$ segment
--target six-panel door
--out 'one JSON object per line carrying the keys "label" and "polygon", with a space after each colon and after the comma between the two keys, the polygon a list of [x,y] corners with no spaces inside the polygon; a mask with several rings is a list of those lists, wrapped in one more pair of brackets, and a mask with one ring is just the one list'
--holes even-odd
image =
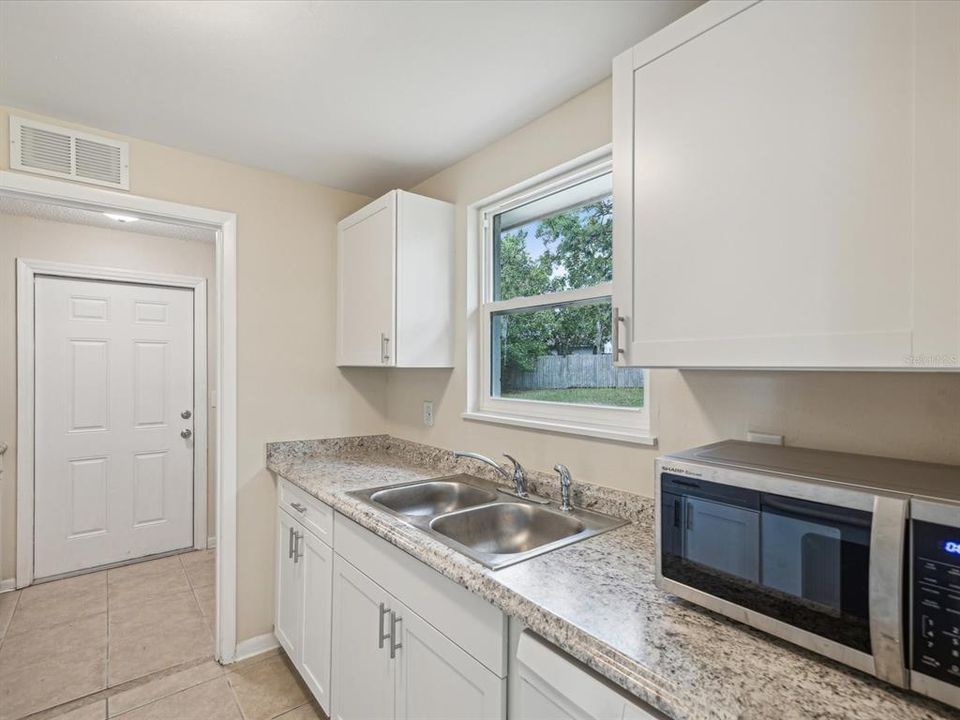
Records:
{"label": "six-panel door", "polygon": [[35,285],[35,417],[35,576],[39,578],[193,546],[193,444],[192,435],[194,402],[194,294],[188,289],[38,276]]}

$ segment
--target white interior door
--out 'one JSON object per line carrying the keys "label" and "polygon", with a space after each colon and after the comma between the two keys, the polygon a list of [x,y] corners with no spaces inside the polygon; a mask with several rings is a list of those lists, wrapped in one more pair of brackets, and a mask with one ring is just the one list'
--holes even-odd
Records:
{"label": "white interior door", "polygon": [[35,280],[35,577],[40,578],[193,546],[193,439],[180,436],[183,430],[193,431],[193,419],[181,415],[194,410],[193,290],[40,276]]}

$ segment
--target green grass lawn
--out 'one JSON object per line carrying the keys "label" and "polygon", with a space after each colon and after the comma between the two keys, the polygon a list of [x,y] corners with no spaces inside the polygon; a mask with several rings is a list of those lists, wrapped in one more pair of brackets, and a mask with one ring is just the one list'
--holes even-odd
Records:
{"label": "green grass lawn", "polygon": [[642,407],[644,399],[644,388],[570,388],[568,389],[548,389],[517,391],[503,391],[500,396],[507,398],[586,404],[626,407]]}

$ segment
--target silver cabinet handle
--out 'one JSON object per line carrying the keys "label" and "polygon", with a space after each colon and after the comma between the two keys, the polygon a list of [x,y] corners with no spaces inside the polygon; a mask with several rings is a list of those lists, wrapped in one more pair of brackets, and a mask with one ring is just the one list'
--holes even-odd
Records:
{"label": "silver cabinet handle", "polygon": [[189,439],[192,435],[192,431],[189,429],[185,429],[180,432],[181,437],[185,439]]}
{"label": "silver cabinet handle", "polygon": [[294,555],[293,559],[295,564],[303,557],[302,544],[305,536],[301,533],[297,532],[295,534]]}
{"label": "silver cabinet handle", "polygon": [[396,651],[402,648],[402,643],[397,641],[397,627],[402,621],[402,617],[398,617],[392,610],[390,613],[391,618],[390,647],[390,658],[393,659],[396,657]]}
{"label": "silver cabinet handle", "polygon": [[385,616],[391,612],[382,601],[379,605],[379,627],[378,638],[379,648],[383,650],[385,640],[391,637],[390,634],[384,634]]}
{"label": "silver cabinet handle", "polygon": [[307,508],[303,505],[297,502],[293,502],[295,503],[291,503],[291,508],[292,507],[300,513],[302,513],[306,512]]}
{"label": "silver cabinet handle", "polygon": [[293,545],[294,541],[294,530],[292,526],[289,528],[288,549],[288,559],[294,557],[294,549]]}
{"label": "silver cabinet handle", "polygon": [[620,316],[618,306],[612,306],[612,343],[613,362],[618,361],[620,357],[625,351],[620,346],[620,336],[619,327],[620,323],[625,321],[624,317]]}
{"label": "silver cabinet handle", "polygon": [[381,348],[382,364],[388,364],[390,359],[389,344],[390,340],[385,333],[381,333]]}

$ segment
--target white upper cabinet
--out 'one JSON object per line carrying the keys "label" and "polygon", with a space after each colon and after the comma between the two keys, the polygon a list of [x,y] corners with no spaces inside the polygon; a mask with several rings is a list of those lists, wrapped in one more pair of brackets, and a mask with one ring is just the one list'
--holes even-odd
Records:
{"label": "white upper cabinet", "polygon": [[453,229],[454,209],[451,204],[395,189],[338,223],[337,366],[451,367],[453,363]]}
{"label": "white upper cabinet", "polygon": [[614,60],[614,304],[619,307],[623,364],[651,367],[959,368],[960,359],[960,2],[790,2],[767,0],[760,2],[709,2]]}

